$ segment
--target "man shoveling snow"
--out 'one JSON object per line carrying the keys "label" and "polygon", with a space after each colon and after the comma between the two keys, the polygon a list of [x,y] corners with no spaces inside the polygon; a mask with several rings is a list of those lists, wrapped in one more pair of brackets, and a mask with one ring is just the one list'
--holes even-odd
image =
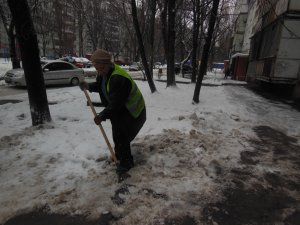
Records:
{"label": "man shoveling snow", "polygon": [[136,84],[127,72],[112,62],[110,53],[104,50],[100,49],[94,52],[91,59],[98,73],[96,80],[96,82],[89,84],[85,82],[80,83],[81,91],[86,89],[92,92],[98,92],[102,103],[105,109],[94,118],[95,123],[98,125],[103,121],[110,119],[112,126],[112,131],[116,157],[119,162],[117,165],[117,173],[119,174],[129,171],[134,165],[133,156],[132,158],[130,143],[136,136],[142,127],[146,120],[146,111],[144,99],[139,89]]}

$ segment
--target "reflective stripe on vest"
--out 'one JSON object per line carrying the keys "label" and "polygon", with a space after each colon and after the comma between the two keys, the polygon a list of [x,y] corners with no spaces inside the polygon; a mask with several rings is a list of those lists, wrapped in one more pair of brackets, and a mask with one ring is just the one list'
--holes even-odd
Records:
{"label": "reflective stripe on vest", "polygon": [[137,118],[145,107],[145,103],[142,95],[136,84],[131,77],[127,72],[117,65],[115,65],[115,68],[110,77],[107,83],[107,92],[109,96],[110,86],[110,80],[112,76],[122,76],[130,80],[131,84],[131,90],[126,103],[125,102],[126,107],[130,113],[134,118]]}

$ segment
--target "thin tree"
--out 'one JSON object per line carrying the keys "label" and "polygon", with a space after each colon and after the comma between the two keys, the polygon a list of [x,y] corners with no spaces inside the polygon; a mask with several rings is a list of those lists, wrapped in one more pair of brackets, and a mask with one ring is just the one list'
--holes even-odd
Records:
{"label": "thin tree", "polygon": [[78,43],[79,47],[78,52],[79,52],[79,56],[83,57],[84,56],[83,41],[84,40],[83,35],[85,22],[84,19],[84,15],[85,11],[84,7],[83,0],[71,0],[72,5],[76,15],[76,22],[78,34]]}
{"label": "thin tree", "polygon": [[217,16],[219,3],[220,0],[213,0],[213,4],[209,21],[209,24],[207,36],[206,36],[201,59],[201,63],[199,71],[195,88],[194,92],[193,101],[195,103],[199,103],[199,99],[200,91],[202,85],[202,81],[205,74],[207,70],[207,65],[209,54],[211,44],[211,40],[213,35],[215,24]]}
{"label": "thin tree", "polygon": [[10,59],[11,57],[12,67],[13,69],[20,68],[20,61],[17,55],[16,44],[16,36],[14,31],[15,29],[14,21],[11,18],[9,21],[9,16],[7,13],[7,6],[4,1],[5,0],[1,0],[0,3],[0,17],[3,23],[3,25],[7,34],[8,38],[9,45]]}
{"label": "thin tree", "polygon": [[168,34],[167,53],[167,87],[172,86],[176,86],[175,75],[175,39],[176,37],[175,26],[176,8],[175,10],[176,4],[176,0],[169,0],[168,3],[168,28],[167,30]]}
{"label": "thin tree", "polygon": [[168,0],[162,0],[161,2],[160,0],[158,6],[159,4],[160,12],[161,12],[160,15],[161,29],[163,44],[165,55],[166,59],[167,58],[168,52],[168,33],[167,29],[168,25],[167,14],[168,4]]}
{"label": "thin tree", "polygon": [[[47,48],[50,42],[51,38],[51,33],[53,33],[54,23],[53,17],[54,19],[54,14],[53,10],[49,10],[49,7],[53,6],[51,0],[45,1],[39,0],[41,1],[35,1],[35,4],[30,7],[31,9],[31,13],[33,21],[38,37],[40,44],[41,44],[42,56],[47,56]],[[30,2],[27,3],[30,4]]]}
{"label": "thin tree", "polygon": [[175,59],[180,61],[182,63],[185,59],[189,60],[189,55],[192,49],[192,31],[191,27],[192,19],[192,10],[190,1],[185,0],[181,4],[181,1],[178,1],[176,9],[176,14],[175,31],[176,35],[175,50],[176,48],[175,55]]}
{"label": "thin tree", "polygon": [[120,27],[120,37],[121,43],[119,44],[123,45],[123,50],[125,54],[124,56],[129,57],[130,61],[135,60],[135,56],[138,55],[137,52],[137,48],[136,44],[137,42],[135,33],[134,28],[132,25],[132,15],[129,15],[128,12],[129,6],[126,2],[122,0],[118,0],[111,3],[110,6],[114,11],[118,11],[118,14],[113,16],[117,16],[116,20],[119,21]]}
{"label": "thin tree", "polygon": [[138,42],[140,53],[142,61],[149,86],[152,93],[154,93],[156,90],[155,83],[154,85],[153,79],[150,72],[146,57],[145,50],[143,42],[142,36],[139,25],[137,14],[137,9],[135,0],[131,0],[132,16]]}
{"label": "thin tree", "polygon": [[33,126],[45,123],[46,122],[50,122],[51,120],[44,80],[40,62],[38,44],[37,37],[32,20],[27,0],[7,0],[12,16],[12,18],[15,23],[16,33],[20,48],[23,65],[28,93],[32,122]]}
{"label": "thin tree", "polygon": [[197,53],[198,45],[198,41],[200,25],[200,17],[201,13],[200,8],[200,0],[194,0],[192,1],[193,5],[193,39],[192,58],[192,71],[191,82],[194,83],[196,82],[196,75],[198,70]]}
{"label": "thin tree", "polygon": [[222,22],[220,21],[224,18],[222,16],[224,9],[224,8],[227,4],[228,3],[224,0],[220,0],[220,4],[219,5],[221,6],[219,10],[220,13],[217,16],[215,24],[215,29],[213,35],[211,44],[210,48],[210,56],[208,62],[208,66],[209,70],[212,70],[213,63],[215,58],[216,50],[216,46],[217,42],[220,42],[219,37],[224,31],[224,27],[222,26],[226,25]]}
{"label": "thin tree", "polygon": [[105,26],[104,27],[105,20],[104,15],[104,9],[105,9],[103,0],[99,0],[95,1],[91,0],[86,0],[85,3],[85,7],[86,9],[83,15],[84,22],[86,26],[87,30],[87,34],[92,44],[92,48],[94,52],[98,47],[102,48],[103,36],[102,32],[103,33]]}
{"label": "thin tree", "polygon": [[150,72],[152,77],[153,77],[153,73],[154,55],[154,47],[155,29],[155,24],[156,6],[156,0],[150,0],[150,22],[149,27],[150,25],[149,36],[150,54]]}

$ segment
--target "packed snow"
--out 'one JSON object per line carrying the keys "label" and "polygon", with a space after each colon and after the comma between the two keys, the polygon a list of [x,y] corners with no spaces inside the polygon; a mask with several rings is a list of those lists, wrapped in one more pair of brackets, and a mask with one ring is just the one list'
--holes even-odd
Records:
{"label": "packed snow", "polygon": [[10,70],[12,68],[11,63],[10,61],[6,59],[0,58],[0,87],[4,85],[5,85],[5,83],[3,79],[6,71]]}
{"label": "packed snow", "polygon": [[[86,103],[85,97],[78,87],[64,87],[47,89],[48,101],[53,122],[32,128],[27,94],[0,97],[1,100],[10,99],[20,100],[23,102],[0,105],[0,122],[1,126],[0,143],[0,190],[0,224],[17,215],[27,213],[46,206],[51,213],[83,215],[90,219],[97,219],[103,212],[110,211],[115,219],[111,224],[164,224],[174,218],[190,218],[197,224],[206,224],[203,219],[217,223],[214,217],[206,218],[206,209],[213,210],[206,205],[224,200],[223,190],[231,186],[229,180],[220,182],[220,179],[232,176],[231,171],[246,167],[257,174],[285,172],[280,163],[243,164],[242,152],[254,150],[252,140],[260,140],[254,127],[269,127],[292,138],[294,146],[298,146],[300,137],[300,113],[288,105],[268,100],[239,85],[244,83],[232,81],[223,81],[223,74],[210,74],[205,77],[205,82],[216,86],[202,86],[199,104],[191,104],[195,84],[179,84],[175,87],[167,88],[165,82],[155,82],[158,92],[152,95],[146,81],[136,81],[145,99],[147,110],[147,120],[144,126],[132,144],[132,151],[136,165],[129,173],[129,177],[121,182],[115,172],[115,166],[109,162],[109,151],[99,129],[93,122],[93,115]],[[102,125],[112,143],[110,121],[105,121]],[[99,101],[99,95],[92,92],[91,96],[93,101]],[[103,108],[95,108],[99,113]],[[234,85],[221,85],[227,82]],[[287,217],[294,212],[289,213],[285,212]]]}

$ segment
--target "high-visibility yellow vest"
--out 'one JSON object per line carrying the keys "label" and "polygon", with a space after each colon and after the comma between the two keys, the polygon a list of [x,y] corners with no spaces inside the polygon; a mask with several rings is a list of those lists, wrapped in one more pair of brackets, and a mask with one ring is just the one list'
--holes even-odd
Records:
{"label": "high-visibility yellow vest", "polygon": [[115,65],[114,71],[112,73],[107,83],[106,89],[109,96],[110,86],[110,80],[112,76],[122,76],[130,80],[131,84],[131,90],[128,98],[125,104],[127,109],[134,118],[137,118],[145,107],[145,103],[142,95],[139,89],[136,84],[128,73],[118,65]]}

